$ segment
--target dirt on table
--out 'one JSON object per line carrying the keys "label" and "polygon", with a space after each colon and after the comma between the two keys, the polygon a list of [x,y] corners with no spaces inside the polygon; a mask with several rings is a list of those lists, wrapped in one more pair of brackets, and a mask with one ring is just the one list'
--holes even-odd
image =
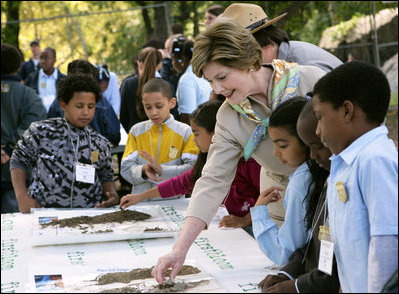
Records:
{"label": "dirt on table", "polygon": [[147,228],[143,231],[146,232],[160,232],[165,230],[161,228],[157,226],[158,227],[152,228]]}
{"label": "dirt on table", "polygon": [[[145,279],[152,278],[151,272],[154,267],[150,267],[152,268],[137,269],[127,272],[122,272],[110,273],[98,276],[96,279],[98,285],[103,285],[115,283],[119,282],[120,283],[129,283],[133,280],[141,280]],[[197,268],[192,266],[184,265],[180,270],[178,274],[179,276],[185,275],[196,274],[201,271]],[[169,269],[164,275],[169,276],[171,271]]]}
{"label": "dirt on table", "polygon": [[[155,286],[150,289],[146,289],[145,293],[166,293],[181,292],[188,289],[196,287],[202,284],[209,283],[208,279],[203,281],[193,282],[177,282],[170,286],[165,286],[161,285]],[[127,287],[116,288],[103,291],[99,292],[102,293],[141,293],[142,291],[135,287],[125,286]]]}
{"label": "dirt on table", "polygon": [[142,221],[151,218],[151,215],[142,212],[127,210],[122,211],[118,211],[94,216],[81,216],[63,219],[40,225],[44,228],[50,226],[54,226],[58,225],[61,227],[78,227],[81,225],[108,224],[106,223],[120,223],[130,221]]}

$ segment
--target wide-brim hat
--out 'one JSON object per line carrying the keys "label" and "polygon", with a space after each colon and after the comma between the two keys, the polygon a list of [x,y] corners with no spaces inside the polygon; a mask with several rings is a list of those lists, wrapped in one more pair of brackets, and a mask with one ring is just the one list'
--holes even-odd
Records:
{"label": "wide-brim hat", "polygon": [[283,12],[283,14],[273,19],[269,18],[264,11],[260,6],[254,4],[238,3],[234,3],[227,7],[223,13],[218,18],[230,18],[235,20],[251,32],[252,34],[278,21],[282,18],[288,14]]}

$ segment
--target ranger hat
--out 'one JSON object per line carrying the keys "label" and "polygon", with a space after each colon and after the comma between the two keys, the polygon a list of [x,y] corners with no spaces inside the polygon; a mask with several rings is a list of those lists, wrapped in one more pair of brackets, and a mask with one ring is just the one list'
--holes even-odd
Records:
{"label": "ranger hat", "polygon": [[225,11],[218,18],[230,18],[235,20],[251,32],[252,34],[278,21],[288,13],[283,13],[283,14],[273,19],[269,18],[264,11],[260,6],[254,4],[240,3],[234,3],[227,7]]}

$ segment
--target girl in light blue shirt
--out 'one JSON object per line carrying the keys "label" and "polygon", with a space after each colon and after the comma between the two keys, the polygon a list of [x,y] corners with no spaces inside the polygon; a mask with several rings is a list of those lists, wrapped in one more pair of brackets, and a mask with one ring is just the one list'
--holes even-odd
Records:
{"label": "girl in light blue shirt", "polygon": [[301,140],[296,131],[296,125],[299,114],[308,100],[301,97],[295,97],[283,103],[275,109],[270,117],[268,130],[268,134],[274,143],[274,155],[284,164],[298,169],[289,177],[289,183],[286,190],[284,201],[286,212],[285,220],[280,229],[272,219],[271,221],[266,204],[276,201],[280,198],[279,192],[280,188],[272,187],[262,192],[254,206],[250,210],[253,226],[253,231],[260,248],[271,261],[278,265],[283,265],[287,263],[290,256],[296,249],[304,246],[310,236],[310,228],[319,197],[328,174],[328,171],[318,166],[310,157],[309,149]]}

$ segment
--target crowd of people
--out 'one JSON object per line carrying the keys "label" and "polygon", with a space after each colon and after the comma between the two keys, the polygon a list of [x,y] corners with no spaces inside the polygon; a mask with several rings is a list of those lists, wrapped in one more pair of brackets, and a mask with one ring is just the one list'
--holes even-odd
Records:
{"label": "crowd of people", "polygon": [[[361,61],[342,62],[333,55],[313,44],[289,40],[286,32],[275,24],[287,14],[270,19],[258,4],[234,3],[227,7],[212,5],[205,12],[206,28],[193,40],[187,38],[181,25],[175,24],[165,42],[147,42],[133,61],[135,74],[125,78],[119,88],[116,76],[104,63],[94,65],[85,60],[74,60],[68,66],[67,76],[55,68],[56,50],[50,46],[41,51],[39,41],[31,42],[32,59],[23,63],[18,49],[8,44],[1,44],[1,122],[2,128],[1,145],[2,213],[20,212],[27,213],[37,207],[70,208],[93,208],[119,206],[122,210],[143,201],[190,198],[184,225],[171,251],[159,259],[151,273],[159,284],[164,283],[166,270],[171,268],[170,279],[174,280],[185,260],[188,250],[202,230],[206,230],[221,205],[229,212],[220,220],[219,227],[243,228],[256,240],[262,252],[280,268],[277,274],[265,276],[258,286],[266,293],[327,292],[397,292],[398,244],[398,153],[384,123],[391,95],[387,77],[374,65]],[[119,146],[121,125],[129,137],[120,158],[120,175],[131,187],[131,193],[119,196],[115,183],[111,146]]]}

